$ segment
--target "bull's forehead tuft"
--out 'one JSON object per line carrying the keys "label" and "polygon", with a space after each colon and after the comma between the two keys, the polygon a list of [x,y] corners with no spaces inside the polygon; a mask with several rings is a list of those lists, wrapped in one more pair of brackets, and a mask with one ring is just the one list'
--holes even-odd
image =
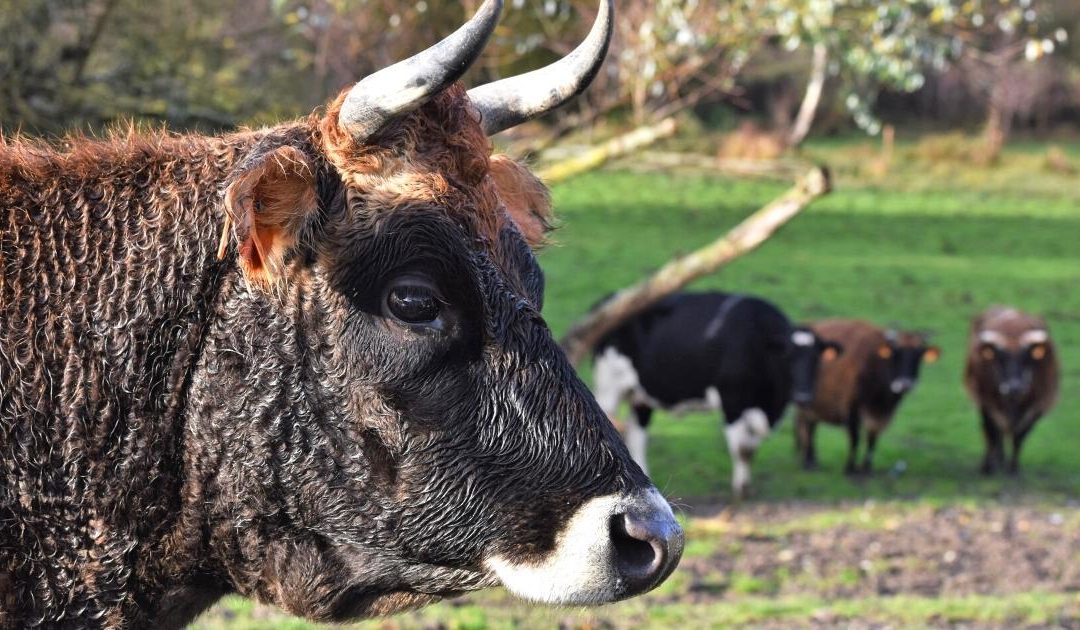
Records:
{"label": "bull's forehead tuft", "polygon": [[315,120],[323,153],[349,187],[369,200],[367,206],[389,212],[401,207],[427,204],[440,209],[471,228],[487,242],[494,243],[505,214],[494,184],[489,176],[491,145],[480,126],[474,109],[461,86],[452,86],[415,111],[390,122],[369,140],[359,143],[338,126],[338,115],[346,93],[342,93],[328,108],[325,115]]}
{"label": "bull's forehead tuft", "polygon": [[1049,334],[1044,319],[1018,310],[1014,308],[992,308],[985,313],[978,324],[974,336],[979,340],[993,341],[997,345],[1004,347],[1009,347],[1049,342]]}

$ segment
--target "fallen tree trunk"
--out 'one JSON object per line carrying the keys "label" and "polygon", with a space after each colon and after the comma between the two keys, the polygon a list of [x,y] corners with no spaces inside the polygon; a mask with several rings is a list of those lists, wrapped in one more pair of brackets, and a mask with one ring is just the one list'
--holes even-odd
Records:
{"label": "fallen tree trunk", "polygon": [[629,132],[611,139],[596,147],[587,150],[580,154],[541,169],[538,174],[547,184],[553,184],[600,167],[611,159],[631,153],[641,148],[673,135],[676,129],[675,119],[668,118],[655,125],[640,127]]}
{"label": "fallen tree trunk", "polygon": [[598,341],[622,322],[666,296],[679,290],[695,279],[714,272],[724,265],[758,247],[813,201],[829,192],[830,181],[827,169],[815,167],[801,177],[793,188],[747,218],[719,239],[690,254],[671,261],[642,282],[617,292],[613,297],[589,313],[572,326],[561,342],[562,347],[573,364],[578,365]]}

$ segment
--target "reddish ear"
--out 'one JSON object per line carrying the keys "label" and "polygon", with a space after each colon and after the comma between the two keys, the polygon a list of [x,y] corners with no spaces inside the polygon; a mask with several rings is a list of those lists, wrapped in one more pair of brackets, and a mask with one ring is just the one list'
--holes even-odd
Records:
{"label": "reddish ear", "polygon": [[498,196],[518,229],[531,247],[538,248],[545,244],[546,233],[551,230],[551,205],[549,192],[542,182],[523,165],[505,155],[493,155],[489,161],[490,174],[495,184]]}
{"label": "reddish ear", "polygon": [[[273,285],[284,277],[285,256],[298,241],[306,219],[312,215],[317,207],[314,172],[310,162],[300,150],[290,146],[282,146],[268,153],[234,179],[225,192],[224,201],[228,219],[232,223],[238,244],[240,267],[249,282],[266,286]],[[223,257],[227,244],[227,229],[218,255]]]}
{"label": "reddish ear", "polygon": [[941,353],[940,349],[936,346],[931,346],[924,352],[924,360],[929,363],[933,363],[939,360]]}

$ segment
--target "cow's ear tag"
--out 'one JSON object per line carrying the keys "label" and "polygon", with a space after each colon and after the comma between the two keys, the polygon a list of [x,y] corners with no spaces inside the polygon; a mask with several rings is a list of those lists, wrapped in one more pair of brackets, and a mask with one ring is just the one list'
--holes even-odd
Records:
{"label": "cow's ear tag", "polygon": [[880,358],[884,359],[888,359],[892,357],[893,351],[892,347],[886,343],[879,346],[877,353]]}
{"label": "cow's ear tag", "polygon": [[826,362],[830,362],[837,358],[838,352],[836,348],[829,346],[824,349],[821,355],[822,360]]}
{"label": "cow's ear tag", "polygon": [[936,346],[931,346],[925,351],[924,356],[924,360],[928,363],[934,363],[938,361],[940,357],[940,349]]}
{"label": "cow's ear tag", "polygon": [[302,152],[292,146],[282,146],[268,153],[256,163],[239,174],[227,188],[224,195],[224,204],[227,215],[226,230],[218,249],[219,258],[224,256],[228,245],[228,228],[231,223],[238,246],[239,264],[248,282],[269,287],[284,278],[286,255],[296,244],[306,219],[315,211],[317,204],[314,173],[309,161]]}
{"label": "cow's ear tag", "polygon": [[1033,359],[1038,360],[1044,359],[1047,353],[1047,349],[1045,344],[1035,344],[1031,349],[1030,353]]}

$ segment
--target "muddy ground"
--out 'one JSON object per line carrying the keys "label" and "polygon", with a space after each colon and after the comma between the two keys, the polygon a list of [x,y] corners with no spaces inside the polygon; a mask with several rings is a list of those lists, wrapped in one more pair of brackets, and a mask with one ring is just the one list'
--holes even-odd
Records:
{"label": "muddy ground", "polygon": [[[709,598],[721,595],[731,586],[729,576],[748,575],[762,580],[761,591],[775,596],[810,592],[831,599],[904,594],[931,597],[1007,594],[1034,592],[1080,593],[1080,511],[1074,505],[1059,508],[1010,506],[989,507],[878,505],[871,503],[836,509],[802,504],[760,504],[733,510],[713,506],[691,507],[690,534],[709,536],[720,546],[709,554],[684,560],[682,569],[692,575],[688,598]],[[724,533],[735,534],[723,542]]]}

